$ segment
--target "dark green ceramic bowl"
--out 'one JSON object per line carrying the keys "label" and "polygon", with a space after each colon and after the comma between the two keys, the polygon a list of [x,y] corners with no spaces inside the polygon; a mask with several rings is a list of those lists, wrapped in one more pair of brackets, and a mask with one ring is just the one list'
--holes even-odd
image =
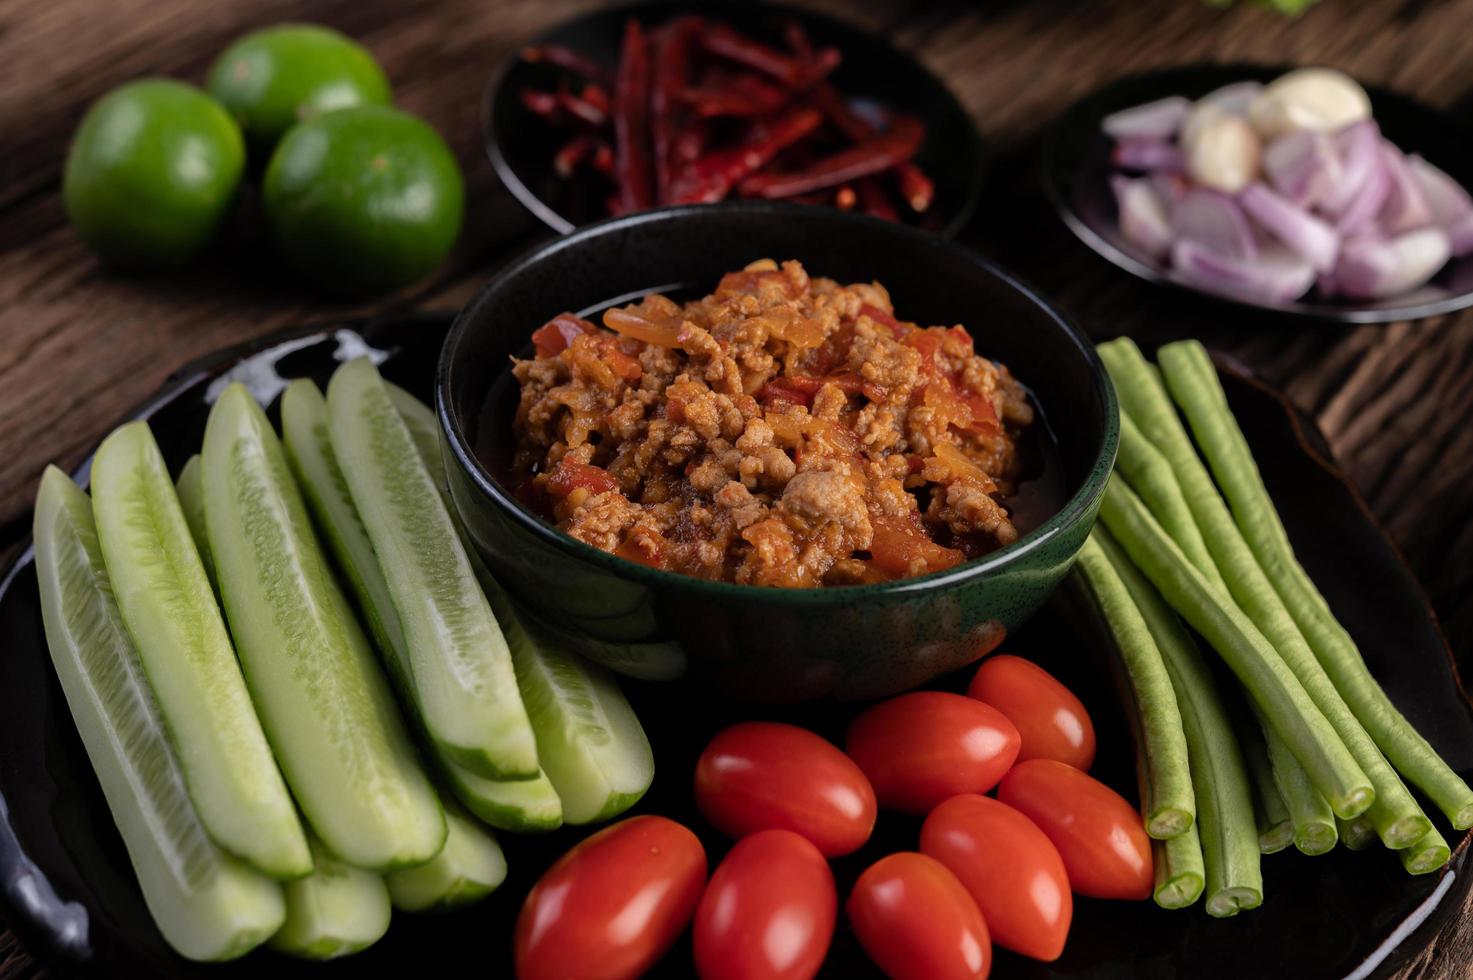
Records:
{"label": "dark green ceramic bowl", "polygon": [[[1086,337],[1048,302],[1003,271],[960,246],[910,228],[843,212],[760,203],[737,203],[661,210],[604,221],[547,244],[506,267],[462,310],[441,352],[436,397],[454,500],[481,551],[501,580],[547,625],[594,658],[632,675],[664,679],[688,672],[742,700],[791,702],[822,698],[876,698],[907,689],[981,657],[1019,627],[1058,585],[1092,526],[1117,447],[1118,414],[1113,390]],[[722,274],[762,257],[800,259],[814,276],[884,283],[903,318],[924,323],[965,324],[978,350],[1005,363],[1031,391],[1052,436],[1062,491],[1059,509],[1007,548],[946,572],[879,585],[799,590],[768,589],[711,582],[632,564],[568,537],[518,503],[484,462],[506,458],[517,391],[507,371],[510,356],[528,356],[530,332],[561,310],[588,313],[650,290],[709,292]]]}

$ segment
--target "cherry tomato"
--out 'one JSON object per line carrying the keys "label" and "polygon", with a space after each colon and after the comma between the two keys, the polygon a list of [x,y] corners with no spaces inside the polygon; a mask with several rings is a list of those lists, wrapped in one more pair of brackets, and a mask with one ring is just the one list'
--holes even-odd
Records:
{"label": "cherry tomato", "polygon": [[1012,765],[1019,749],[1019,733],[1000,711],[974,699],[947,692],[923,691],[898,696],[867,709],[849,725],[845,749],[870,781],[881,806],[909,813],[923,814],[952,795],[988,792]]}
{"label": "cherry tomato", "polygon": [[1038,960],[1052,961],[1062,953],[1072,918],[1072,898],[1066,869],[1058,851],[1045,834],[1026,816],[1002,802],[969,793],[943,802],[927,817],[920,835],[921,852],[937,859],[956,875],[979,905],[994,943]]}
{"label": "cherry tomato", "polygon": [[987,926],[976,904],[957,878],[937,860],[915,852],[902,852],[887,856],[869,867],[858,879],[846,905],[846,912],[864,952],[893,980],[983,980],[990,970],[992,955]]}
{"label": "cherry tomato", "polygon": [[1116,792],[1076,768],[1053,760],[1037,759],[1018,764],[1002,779],[997,798],[1030,818],[1058,849],[1074,893],[1100,898],[1143,900],[1151,896],[1153,888],[1152,850],[1138,810]]}
{"label": "cherry tomato", "polygon": [[837,900],[833,877],[825,858],[810,841],[786,829],[760,831],[739,841],[715,871],[697,909],[694,925],[694,957],[701,980],[808,980],[817,974],[825,958],[835,925]]}
{"label": "cherry tomato", "polygon": [[704,850],[693,833],[681,825],[662,816],[634,816],[597,832],[568,851],[547,871],[528,894],[518,919],[515,936],[516,973],[520,980],[565,980],[621,980],[642,974],[670,947],[692,916],[704,885],[707,865]]}
{"label": "cherry tomato", "polygon": [[736,838],[765,829],[788,829],[808,839],[827,857],[839,856],[857,850],[869,838],[876,816],[875,794],[859,767],[828,741],[804,729],[780,723],[748,722],[730,726],[712,739],[698,760],[695,777],[695,799],[702,813],[715,828]]}
{"label": "cherry tomato", "polygon": [[1012,722],[1021,735],[1021,747],[1017,758],[1019,762],[1035,758],[1050,758],[1087,771],[1094,760],[1096,741],[1091,719],[1078,698],[1051,675],[1031,661],[1011,655],[994,655],[979,667],[968,689],[968,695],[996,708]]}

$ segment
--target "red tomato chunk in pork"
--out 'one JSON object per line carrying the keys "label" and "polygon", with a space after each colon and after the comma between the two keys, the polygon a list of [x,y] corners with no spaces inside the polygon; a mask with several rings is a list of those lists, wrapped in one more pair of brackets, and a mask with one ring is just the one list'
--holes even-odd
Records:
{"label": "red tomato chunk in pork", "polygon": [[761,586],[808,587],[888,581],[943,570],[1014,541],[1019,533],[1002,501],[1015,490],[1020,471],[1016,441],[1035,416],[1026,394],[1007,368],[976,353],[971,335],[960,325],[926,327],[900,320],[883,285],[811,279],[799,263],[761,260],[722,278],[712,295],[681,305],[659,294],[604,313],[601,326],[564,312],[532,333],[536,357],[514,363],[521,398],[514,423],[517,494],[573,538],[642,564],[709,579]]}

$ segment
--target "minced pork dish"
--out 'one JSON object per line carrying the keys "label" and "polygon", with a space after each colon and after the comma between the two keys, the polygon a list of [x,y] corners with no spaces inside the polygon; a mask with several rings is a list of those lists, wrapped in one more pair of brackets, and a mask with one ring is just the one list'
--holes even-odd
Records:
{"label": "minced pork dish", "polygon": [[536,356],[512,365],[520,388],[511,476],[519,499],[576,539],[631,561],[700,578],[758,586],[810,587],[886,581],[944,570],[1015,540],[1018,533],[1004,504],[1020,476],[1016,441],[1035,416],[1026,394],[1007,368],[979,354],[962,325],[922,327],[899,317],[883,285],[810,278],[801,264],[764,259],[723,277],[712,294],[683,305],[659,294],[603,313],[601,327],[571,314],[560,314],[532,334]]}

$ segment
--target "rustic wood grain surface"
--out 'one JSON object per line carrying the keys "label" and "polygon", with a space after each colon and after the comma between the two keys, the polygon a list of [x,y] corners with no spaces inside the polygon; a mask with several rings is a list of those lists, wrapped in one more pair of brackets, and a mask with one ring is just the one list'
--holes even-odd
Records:
{"label": "rustic wood grain surface", "polygon": [[[8,0],[0,6],[0,460],[0,548],[11,550],[24,533],[35,483],[46,461],[74,464],[121,415],[192,357],[305,319],[364,309],[459,305],[508,253],[543,235],[500,188],[482,151],[478,116],[485,87],[496,67],[526,36],[587,6],[566,0],[506,3],[495,0],[219,0],[208,5],[177,0]],[[1037,134],[1067,103],[1117,76],[1146,68],[1207,60],[1331,64],[1447,109],[1468,126],[1473,92],[1473,0],[1326,0],[1298,21],[1287,21],[1255,8],[1217,9],[1197,0],[1048,0],[930,5],[898,0],[861,4],[808,0],[891,38],[949,82],[980,125],[994,162],[985,204],[964,238],[1050,291],[1098,338],[1128,331],[1150,344],[1191,334],[1235,355],[1284,390],[1320,423],[1339,458],[1422,580],[1466,669],[1473,646],[1473,313],[1383,327],[1301,327],[1159,294],[1113,269],[1069,237],[1037,194],[1032,161]],[[467,229],[452,260],[428,282],[364,308],[330,305],[295,283],[262,244],[257,223],[243,216],[219,248],[189,272],[149,279],[120,278],[97,265],[66,225],[58,191],[60,165],[69,136],[88,103],[119,82],[153,73],[197,80],[229,39],[249,28],[289,19],[325,22],[362,40],[385,65],[400,105],[425,117],[449,138],[468,175]],[[1443,980],[1473,976],[1473,911],[1467,909],[1399,976]],[[29,980],[39,972],[10,934],[0,932],[0,980]]]}

